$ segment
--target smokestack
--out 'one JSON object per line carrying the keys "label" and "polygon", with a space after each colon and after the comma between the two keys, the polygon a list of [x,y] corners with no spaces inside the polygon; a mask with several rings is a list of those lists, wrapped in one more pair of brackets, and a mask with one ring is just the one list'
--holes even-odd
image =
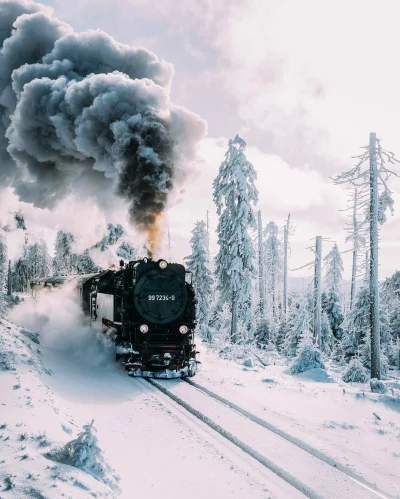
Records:
{"label": "smokestack", "polygon": [[122,45],[102,31],[75,33],[72,28],[54,18],[48,8],[32,2],[19,0],[0,2],[0,160],[0,181],[11,185],[21,200],[42,208],[53,208],[62,197],[72,194],[93,196],[101,207],[113,192],[128,202],[130,219],[138,229],[146,234],[150,252],[159,242],[159,223],[172,191],[186,180],[194,157],[197,144],[205,134],[205,123],[195,114],[170,102],[169,94],[173,67],[145,49]]}

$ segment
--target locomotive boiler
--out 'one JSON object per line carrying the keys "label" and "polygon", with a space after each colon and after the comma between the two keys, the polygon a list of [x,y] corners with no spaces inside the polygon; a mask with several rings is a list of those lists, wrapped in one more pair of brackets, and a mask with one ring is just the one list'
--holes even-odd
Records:
{"label": "locomotive boiler", "polygon": [[123,361],[130,375],[150,377],[173,378],[193,376],[196,371],[196,347],[194,343],[195,315],[195,297],[191,280],[192,274],[181,264],[169,263],[162,259],[155,261],[146,258],[130,262],[126,265],[121,261],[119,270],[107,270],[96,274],[55,277],[30,282],[34,297],[39,290],[48,287],[59,287],[69,283],[74,283],[84,311],[94,329],[104,331],[115,340],[116,358]]}

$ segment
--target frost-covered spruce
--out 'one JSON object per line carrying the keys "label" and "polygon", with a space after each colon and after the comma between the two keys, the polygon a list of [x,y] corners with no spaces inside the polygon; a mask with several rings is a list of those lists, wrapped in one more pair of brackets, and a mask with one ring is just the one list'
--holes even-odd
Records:
{"label": "frost-covered spruce", "polygon": [[275,222],[271,221],[267,225],[264,231],[264,235],[266,238],[264,247],[266,275],[266,285],[267,315],[270,321],[273,322],[274,326],[278,323],[280,311],[282,303],[283,264],[282,259],[282,248],[281,242],[279,239],[279,229]]}
{"label": "frost-covered spruce", "polygon": [[133,247],[129,242],[125,241],[123,241],[117,249],[117,256],[118,256],[127,261],[130,261],[138,259],[138,252],[137,248]]}
{"label": "frost-covered spruce", "polygon": [[207,246],[208,240],[206,224],[203,220],[196,222],[192,233],[192,237],[190,241],[192,251],[191,255],[184,258],[187,267],[193,274],[193,284],[196,296],[196,317],[200,334],[207,340],[211,340],[209,327],[210,311],[210,302],[212,294],[213,279],[208,266],[208,253]]}
{"label": "frost-covered spruce", "polygon": [[333,349],[334,343],[334,339],[329,318],[325,310],[323,310],[321,316],[321,348],[322,352],[329,356],[331,355]]}
{"label": "frost-covered spruce", "polygon": [[83,430],[76,439],[69,442],[61,449],[49,456],[59,462],[73,466],[86,472],[98,480],[109,486],[113,491],[118,492],[119,488],[118,483],[119,477],[106,461],[102,451],[98,443],[98,439],[96,435],[97,431],[94,426],[94,419],[91,423],[83,426]]}
{"label": "frost-covered spruce", "polygon": [[311,369],[317,368],[326,369],[322,359],[321,353],[313,343],[312,337],[310,332],[306,330],[302,335],[301,339],[296,356],[292,364],[290,369],[292,374],[296,374],[304,372]]}
{"label": "frost-covered spruce", "polygon": [[243,324],[246,329],[251,329],[253,324],[252,301],[252,281],[255,271],[255,253],[249,230],[256,228],[256,220],[253,207],[258,202],[258,192],[255,185],[256,173],[252,164],[246,159],[245,152],[246,142],[237,135],[234,139],[229,141],[228,150],[223,161],[220,166],[218,175],[213,183],[213,196],[219,218],[217,229],[219,249],[215,262],[217,283],[221,308],[224,303],[229,305],[232,314],[231,329],[231,341],[239,341],[239,323]]}
{"label": "frost-covered spruce", "polygon": [[367,371],[363,365],[359,358],[355,357],[350,362],[342,377],[343,381],[347,383],[357,382],[362,383],[366,383],[370,378]]}
{"label": "frost-covered spruce", "polygon": [[326,282],[326,291],[323,302],[323,307],[328,316],[332,332],[335,337],[337,337],[339,329],[344,319],[342,311],[342,307],[340,301],[341,287],[343,268],[343,263],[337,244],[335,244],[332,249],[324,259]]}
{"label": "frost-covered spruce", "polygon": [[69,275],[77,273],[77,268],[76,270],[78,256],[72,251],[72,245],[75,241],[74,237],[72,233],[61,231],[63,230],[58,230],[56,237],[55,244],[55,256],[53,262],[53,271],[55,275]]}
{"label": "frost-covered spruce", "polygon": [[297,350],[302,334],[307,331],[311,333],[312,331],[312,295],[309,293],[301,297],[299,303],[292,304],[290,317],[287,328],[287,332],[283,344],[283,350],[286,356],[292,357],[296,355]]}

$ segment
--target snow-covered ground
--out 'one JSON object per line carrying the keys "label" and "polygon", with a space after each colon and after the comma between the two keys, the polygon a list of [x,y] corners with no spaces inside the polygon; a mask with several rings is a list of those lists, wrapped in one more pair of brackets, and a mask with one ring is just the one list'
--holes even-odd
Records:
{"label": "snow-covered ground", "polygon": [[251,357],[243,356],[242,365],[228,360],[223,360],[212,350],[203,350],[203,364],[195,379],[197,383],[209,389],[240,406],[347,466],[391,496],[400,498],[400,381],[389,383],[388,395],[372,393],[368,384],[348,384],[341,381],[339,375],[333,370],[328,376],[324,370],[316,369],[297,375],[289,374],[289,368],[272,355],[267,366],[245,367],[256,363]]}
{"label": "snow-covered ground", "polygon": [[[49,330],[41,337],[6,320],[0,319],[0,497],[42,497],[49,498],[112,497],[117,494],[105,484],[78,468],[49,459],[54,450],[75,438],[85,425],[93,420],[104,457],[119,476],[119,485],[122,497],[173,498],[181,494],[194,499],[207,497],[232,498],[302,497],[299,492],[142,380],[129,378],[121,367],[114,363],[105,346],[94,337],[92,347],[80,355],[65,349],[63,341],[48,341]],[[265,367],[252,367],[248,358],[242,358],[247,367],[221,358],[214,351],[201,347],[202,366],[193,381],[208,388],[347,466],[391,497],[400,497],[400,400],[395,385],[388,395],[371,394],[368,386],[344,384],[318,370],[295,376],[288,374],[287,368],[276,361]],[[332,488],[325,497],[345,497]],[[252,447],[261,445],[255,435]],[[274,459],[272,449],[266,455]]]}

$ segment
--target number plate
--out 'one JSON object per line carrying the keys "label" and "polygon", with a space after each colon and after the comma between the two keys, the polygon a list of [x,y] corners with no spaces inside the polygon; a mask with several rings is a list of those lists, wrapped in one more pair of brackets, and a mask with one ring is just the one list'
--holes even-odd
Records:
{"label": "number plate", "polygon": [[151,301],[174,301],[176,297],[175,296],[175,295],[154,294],[150,294],[152,295],[148,295],[148,300]]}

